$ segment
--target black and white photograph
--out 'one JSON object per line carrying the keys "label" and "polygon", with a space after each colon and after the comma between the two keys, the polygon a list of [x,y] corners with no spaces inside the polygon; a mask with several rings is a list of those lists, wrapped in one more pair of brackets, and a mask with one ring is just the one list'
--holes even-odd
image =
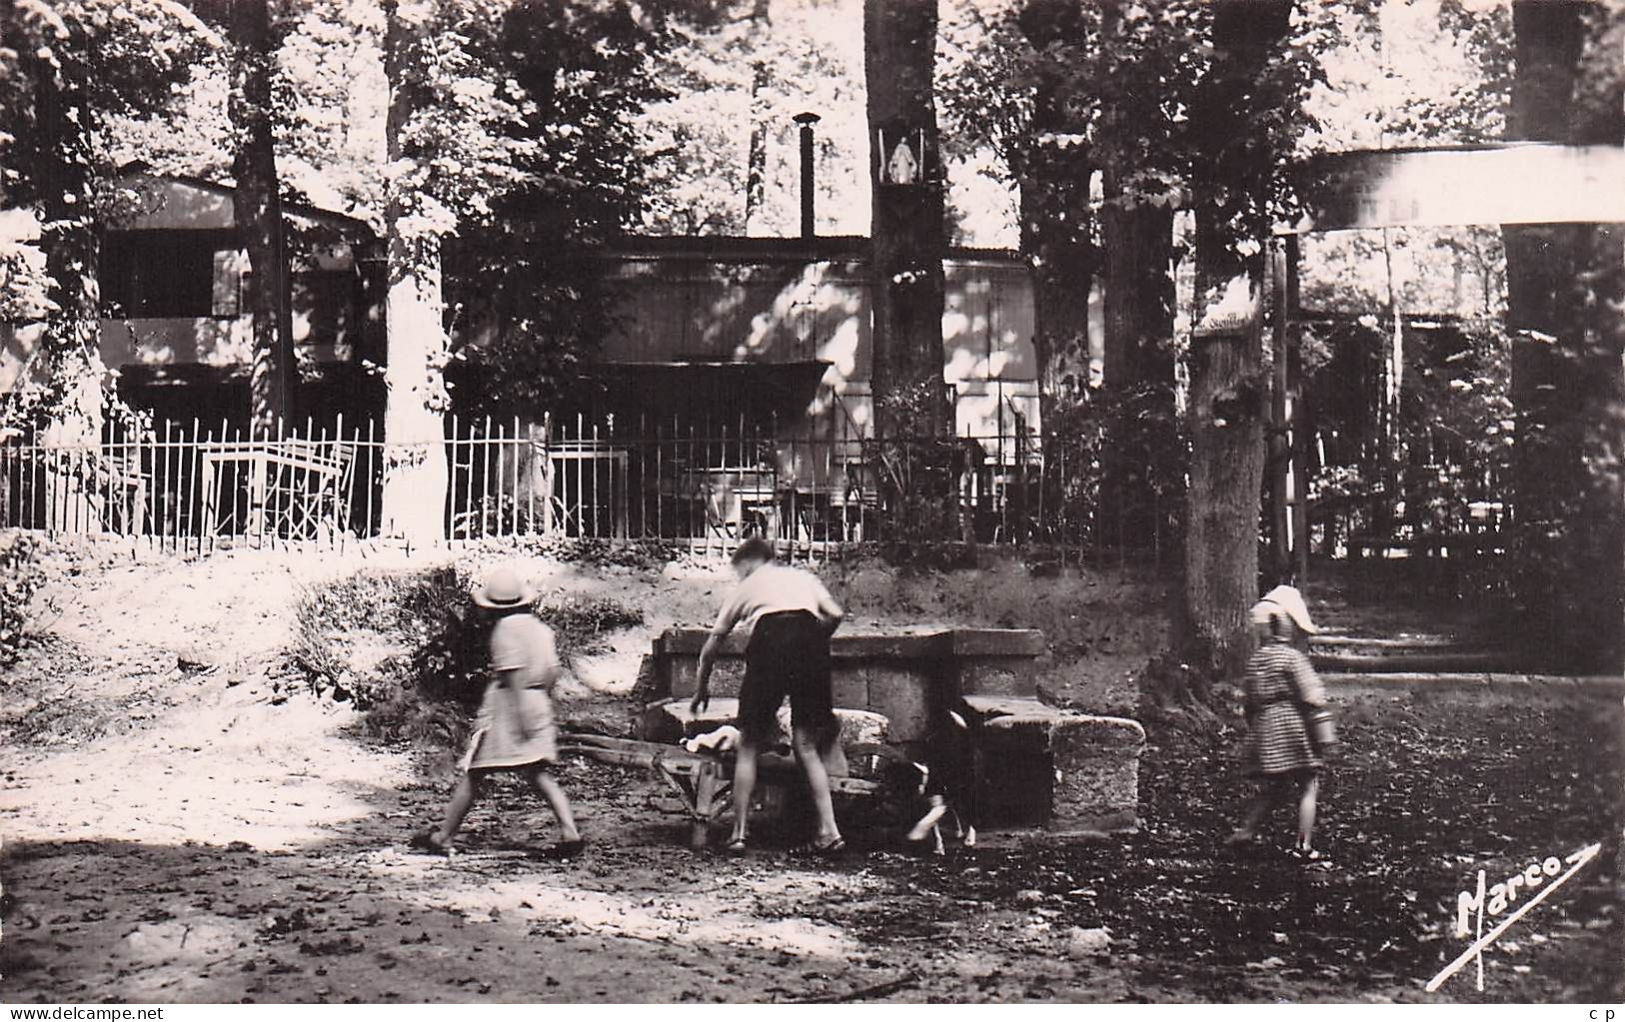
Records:
{"label": "black and white photograph", "polygon": [[1625,1022],[1625,0],[0,0],[0,1007],[9,1019],[147,1022],[268,1004],[433,1006],[572,1005],[1564,1004],[1564,1018]]}

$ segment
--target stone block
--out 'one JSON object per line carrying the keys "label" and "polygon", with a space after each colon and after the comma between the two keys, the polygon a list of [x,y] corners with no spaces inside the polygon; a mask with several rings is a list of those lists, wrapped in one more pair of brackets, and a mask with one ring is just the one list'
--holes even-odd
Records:
{"label": "stone block", "polygon": [[[982,765],[978,782],[984,806],[993,807],[992,817],[1004,816],[1003,822],[1045,825],[1064,832],[1109,832],[1134,829],[1137,825],[1139,758],[1145,742],[1144,729],[1134,720],[1080,714],[1050,707],[1032,700],[973,696],[966,699],[981,723],[974,735]],[[1037,788],[1045,791],[1048,803],[1035,808],[1032,794]]]}
{"label": "stone block", "polygon": [[952,640],[951,656],[959,657],[1034,658],[1046,652],[1046,644],[1042,631],[1023,629],[956,628],[950,633]]}
{"label": "stone block", "polygon": [[868,676],[861,666],[846,662],[837,662],[833,665],[832,676],[832,694],[834,707],[861,710],[870,707]]}
{"label": "stone block", "polygon": [[1010,658],[996,657],[970,657],[957,660],[958,687],[960,692],[967,695],[999,696],[1032,698],[1036,696],[1036,672],[1030,662],[1013,662]]}
{"label": "stone block", "polygon": [[1146,736],[1140,724],[1131,719],[1068,714],[1055,721],[1048,740],[1055,775],[1049,828],[1066,831],[1117,831],[1134,829],[1138,824],[1138,767]]}
{"label": "stone block", "polygon": [[930,694],[933,684],[932,676],[921,665],[884,662],[868,665],[866,672],[868,684],[868,709],[885,716],[890,722],[891,737],[894,741],[909,742],[924,740],[932,730],[932,702]]}
{"label": "stone block", "polygon": [[1063,712],[1030,696],[1003,694],[966,693],[962,701],[983,723],[990,723],[996,719],[1006,717],[1028,717],[1047,718]]}
{"label": "stone block", "polygon": [[[737,697],[743,680],[745,665],[743,659],[731,658],[719,658],[714,666],[709,689],[712,696]],[[690,698],[696,690],[698,659],[679,658],[670,663],[670,682],[669,691],[672,698]]]}
{"label": "stone block", "polygon": [[952,633],[939,632],[912,632],[881,634],[836,634],[831,641],[831,655],[837,659],[929,661],[947,658],[952,652]]}
{"label": "stone block", "polygon": [[738,711],[737,699],[726,697],[713,697],[704,711],[696,715],[690,708],[689,697],[654,703],[644,709],[641,740],[663,743],[673,743],[703,734],[736,720]]}

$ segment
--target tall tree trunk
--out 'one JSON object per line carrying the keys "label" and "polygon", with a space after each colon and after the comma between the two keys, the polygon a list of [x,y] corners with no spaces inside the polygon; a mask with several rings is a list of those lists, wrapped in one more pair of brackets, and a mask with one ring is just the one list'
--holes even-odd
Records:
{"label": "tall tree trunk", "polygon": [[[1620,398],[1616,329],[1599,328],[1595,311],[1617,301],[1619,227],[1593,224],[1507,225],[1501,229],[1507,258],[1508,326],[1513,332],[1512,395],[1518,426],[1514,456],[1514,505],[1526,546],[1520,597],[1544,617],[1536,623],[1560,648],[1552,650],[1578,669],[1593,669],[1612,659],[1620,641],[1620,578],[1595,566],[1616,563],[1622,528],[1620,510],[1609,495],[1615,487],[1598,472],[1613,444],[1604,437],[1614,423]],[[1513,4],[1515,68],[1507,130],[1509,140],[1620,144],[1617,42],[1612,49],[1614,88],[1578,90],[1589,31],[1606,28],[1605,6],[1577,0],[1519,0]],[[1614,97],[1602,115],[1582,101],[1600,90]]]}
{"label": "tall tree trunk", "polygon": [[[1183,610],[1190,661],[1214,672],[1234,672],[1250,650],[1245,615],[1258,596],[1258,550],[1260,509],[1266,453],[1264,426],[1269,407],[1263,362],[1265,257],[1238,259],[1219,225],[1225,217],[1223,180],[1251,197],[1257,210],[1274,168],[1272,154],[1252,151],[1238,167],[1213,163],[1214,178],[1197,174],[1197,291],[1200,307],[1246,295],[1241,322],[1193,339],[1188,424],[1192,454],[1186,499]],[[1209,140],[1221,151],[1240,130],[1253,84],[1270,52],[1287,35],[1292,0],[1221,0],[1212,7],[1214,54],[1201,99]],[[1247,218],[1263,234],[1256,216]]]}
{"label": "tall tree trunk", "polygon": [[92,110],[75,80],[60,65],[70,57],[61,51],[53,56],[38,52],[22,55],[36,87],[36,121],[40,129],[41,181],[49,183],[41,193],[42,239],[49,282],[47,295],[53,307],[47,317],[45,336],[45,445],[59,449],[48,460],[48,520],[52,527],[72,531],[97,531],[99,524],[94,489],[89,484],[89,454],[100,445],[103,422],[103,400],[108,374],[100,353],[99,245],[93,202],[95,164],[89,141]]}
{"label": "tall tree trunk", "polygon": [[1266,409],[1262,363],[1263,337],[1259,290],[1250,293],[1254,311],[1245,330],[1195,338],[1192,345],[1188,415],[1191,455],[1184,527],[1184,581],[1182,606],[1189,661],[1210,674],[1232,674],[1249,652],[1245,613],[1258,596],[1258,552],[1260,501],[1265,461],[1264,425]]}
{"label": "tall tree trunk", "polygon": [[1155,487],[1156,453],[1169,439],[1159,433],[1173,431],[1173,347],[1175,288],[1173,273],[1173,211],[1168,207],[1136,202],[1124,195],[1119,169],[1114,165],[1104,170],[1106,205],[1100,214],[1105,265],[1104,284],[1103,386],[1121,402],[1108,427],[1097,516],[1099,535],[1105,543],[1127,550],[1150,550],[1158,544],[1169,508],[1163,508]]}
{"label": "tall tree trunk", "polygon": [[943,182],[934,96],[933,73],[937,25],[937,0],[864,0],[865,65],[872,199],[873,388],[878,432],[883,436],[904,433],[944,434],[952,429],[943,379],[944,256],[946,247]]}
{"label": "tall tree trunk", "polygon": [[[1105,267],[1105,316],[1103,344],[1105,386],[1123,391],[1148,383],[1172,383],[1172,338],[1174,318],[1174,291],[1172,255],[1173,210],[1168,206],[1153,203],[1127,189],[1125,179],[1135,171],[1133,155],[1142,149],[1144,139],[1156,139],[1172,132],[1170,124],[1146,124],[1144,118],[1156,116],[1147,106],[1129,111],[1109,102],[1102,113],[1101,159],[1105,205],[1101,212],[1101,235]],[[1108,47],[1127,45],[1117,41],[1124,30],[1121,0],[1107,0],[1102,4],[1101,43]]]}
{"label": "tall tree trunk", "polygon": [[[1567,460],[1578,450],[1548,450],[1551,430],[1559,428],[1566,400],[1562,377],[1566,376],[1559,347],[1543,339],[1560,337],[1572,323],[1570,293],[1584,229],[1581,225],[1507,225],[1502,231],[1507,257],[1508,325],[1514,332],[1512,359],[1512,394],[1519,421],[1518,447],[1515,452],[1514,481],[1518,517],[1526,523],[1554,520],[1574,480],[1561,478],[1552,459]],[[1508,140],[1567,142],[1571,133],[1570,116],[1579,61],[1584,45],[1586,0],[1520,0],[1513,4],[1515,68],[1507,126]]]}
{"label": "tall tree trunk", "polygon": [[[1081,400],[1089,384],[1089,296],[1101,258],[1090,232],[1094,217],[1089,207],[1089,183],[1096,164],[1091,151],[1076,142],[1085,132],[1067,113],[1063,99],[1067,85],[1047,61],[1038,68],[1040,79],[1033,88],[1033,113],[1022,149],[1007,154],[1007,161],[1017,172],[1020,201],[1021,252],[1034,272],[1034,339],[1041,420],[1047,430],[1060,421],[1059,411]],[[1035,50],[1086,42],[1081,7],[1067,0],[1027,0],[1018,16],[1021,32]],[[1058,137],[1068,137],[1074,144],[1058,144]]]}
{"label": "tall tree trunk", "polygon": [[[1099,141],[1105,203],[1099,215],[1104,266],[1103,387],[1117,401],[1107,425],[1096,526],[1102,542],[1126,550],[1158,550],[1167,512],[1157,491],[1158,451],[1173,447],[1173,340],[1175,316],[1172,206],[1131,190],[1127,180],[1137,168],[1137,154],[1171,136],[1173,127],[1147,103],[1124,109],[1110,98],[1102,111],[1102,129]],[[1109,0],[1101,5],[1101,45],[1133,50],[1121,37],[1125,29],[1122,0]],[[1148,123],[1146,118],[1162,118],[1160,123]]]}
{"label": "tall tree trunk", "polygon": [[1053,243],[1046,233],[1052,228],[1055,203],[1076,192],[1035,174],[1023,177],[1019,182],[1022,224],[1022,253],[1033,268],[1034,290],[1034,343],[1038,380],[1040,419],[1047,429],[1060,420],[1060,412],[1081,400],[1089,384],[1089,298],[1098,259],[1093,247],[1064,241]]}
{"label": "tall tree trunk", "polygon": [[1121,183],[1123,167],[1107,166],[1104,176],[1106,204],[1101,216],[1105,268],[1104,365],[1104,384],[1122,391],[1143,384],[1171,384],[1173,361],[1174,285],[1172,270],[1173,211],[1169,207],[1137,203],[1125,196]]}
{"label": "tall tree trunk", "polygon": [[274,68],[274,48],[268,0],[231,0],[230,32],[234,50],[230,113],[235,133],[233,213],[247,252],[250,270],[245,289],[245,305],[252,318],[253,354],[250,387],[252,421],[259,430],[274,431],[278,422],[292,419],[295,364],[286,242],[274,148],[272,79]]}
{"label": "tall tree trunk", "polygon": [[93,208],[94,164],[87,133],[92,112],[76,84],[63,73],[58,62],[67,59],[67,54],[24,53],[23,62],[35,84],[36,122],[40,130],[41,180],[50,184],[41,190],[42,240],[49,282],[48,297],[53,307],[47,318],[46,401],[50,442],[65,445],[92,445],[99,442],[102,422],[102,389],[108,375],[100,354],[100,297],[97,273],[99,246]]}
{"label": "tall tree trunk", "polygon": [[[386,211],[388,282],[386,300],[387,345],[384,473],[382,497],[383,533],[419,545],[437,545],[445,540],[445,506],[448,482],[443,416],[449,403],[442,373],[448,347],[444,323],[440,238],[409,222],[414,196],[403,193],[398,182],[391,182]],[[419,100],[410,79],[419,43],[429,27],[433,4],[416,0],[387,3],[386,70],[391,89],[385,129],[388,158],[393,167],[412,158],[403,135]]]}
{"label": "tall tree trunk", "polygon": [[745,207],[745,233],[750,235],[753,220],[760,212],[764,203],[766,171],[768,128],[762,107],[764,103],[763,95],[770,81],[769,63],[762,51],[771,38],[770,0],[754,0],[750,17],[751,27],[750,36],[754,53],[750,100],[751,131],[748,144]]}

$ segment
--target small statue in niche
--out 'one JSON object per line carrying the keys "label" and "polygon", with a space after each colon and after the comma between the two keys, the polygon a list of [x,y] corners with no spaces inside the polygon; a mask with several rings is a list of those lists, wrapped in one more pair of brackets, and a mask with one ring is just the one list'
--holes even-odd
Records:
{"label": "small statue in niche", "polygon": [[896,145],[887,164],[887,176],[891,183],[901,185],[910,185],[916,183],[919,177],[919,161],[907,141],[903,140]]}

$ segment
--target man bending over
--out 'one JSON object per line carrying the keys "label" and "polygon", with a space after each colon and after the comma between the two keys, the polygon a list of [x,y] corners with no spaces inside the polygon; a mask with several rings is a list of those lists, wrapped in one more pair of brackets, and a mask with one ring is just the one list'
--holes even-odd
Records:
{"label": "man bending over", "polygon": [[731,560],[740,584],[725,602],[699,656],[697,686],[690,708],[697,714],[709,704],[709,680],[720,643],[741,623],[751,632],[746,654],[746,672],[740,693],[737,724],[740,734],[733,780],[734,824],[727,851],[742,855],[747,846],[748,817],[755,786],[759,751],[777,732],[777,712],[787,695],[790,701],[794,756],[809,785],[818,820],[818,832],[807,850],[828,856],[845,847],[834,818],[829,780],[823,757],[840,733],[833,709],[829,641],[845,614],[818,578],[806,571],[774,563],[774,548],[762,538],[749,538],[739,545]]}

